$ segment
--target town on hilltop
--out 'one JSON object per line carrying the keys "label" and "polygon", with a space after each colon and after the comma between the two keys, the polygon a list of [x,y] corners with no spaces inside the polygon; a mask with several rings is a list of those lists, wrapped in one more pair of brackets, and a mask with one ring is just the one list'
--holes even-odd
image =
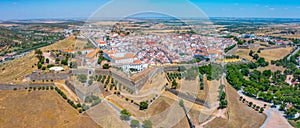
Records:
{"label": "town on hilltop", "polygon": [[[6,20],[0,21],[0,127],[82,127],[127,128],[184,128],[188,127],[193,128],[237,128],[241,127],[252,128],[287,128],[300,126],[300,19],[294,18],[267,18],[213,17],[201,18],[189,17],[175,18],[171,16],[157,16],[151,13],[146,16],[137,14],[120,20],[112,19],[97,20],[90,18],[38,19],[14,20]],[[279,8],[263,7],[269,9],[268,13],[275,12]],[[231,3],[236,7],[245,4]],[[248,8],[247,13],[252,14],[253,10]],[[245,12],[241,9],[233,13]],[[255,8],[259,9],[261,5],[256,4]],[[224,9],[218,13],[232,10]],[[18,6],[19,1],[12,4]],[[223,8],[216,5],[216,9]],[[165,1],[160,4],[169,3]],[[284,11],[293,10],[289,8]]]}

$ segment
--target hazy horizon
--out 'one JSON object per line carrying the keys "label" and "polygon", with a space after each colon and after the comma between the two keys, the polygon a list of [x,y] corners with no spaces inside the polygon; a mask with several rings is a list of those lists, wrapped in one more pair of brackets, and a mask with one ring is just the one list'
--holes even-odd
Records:
{"label": "hazy horizon", "polygon": [[[16,20],[39,19],[65,19],[84,18],[88,18],[100,8],[113,1],[114,0],[91,0],[87,1],[79,0],[45,0],[41,1],[33,0],[2,0],[0,3],[0,20]],[[250,0],[246,1],[240,0],[225,0],[227,1],[219,0],[190,0],[190,2],[198,7],[207,17],[211,18],[215,17],[244,18],[300,18],[300,0],[288,0],[290,1],[282,0]],[[144,5],[151,6],[157,8],[171,8],[177,11],[177,13],[185,13],[184,10],[176,10],[176,7],[182,5],[185,0],[144,0],[139,2]],[[132,6],[134,2],[126,0],[121,1],[125,4],[120,5],[124,7]],[[118,8],[112,9],[116,12],[119,12]]]}

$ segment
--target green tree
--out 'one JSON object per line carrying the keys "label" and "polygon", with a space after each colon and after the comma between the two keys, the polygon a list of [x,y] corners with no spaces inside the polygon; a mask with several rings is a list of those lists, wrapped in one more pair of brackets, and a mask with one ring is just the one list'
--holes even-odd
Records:
{"label": "green tree", "polygon": [[49,63],[49,59],[47,57],[46,59],[46,63]]}
{"label": "green tree", "polygon": [[109,69],[110,67],[110,65],[109,64],[105,64],[101,67],[103,67],[103,69]]}
{"label": "green tree", "polygon": [[123,109],[120,113],[120,118],[123,120],[129,120],[131,115],[126,109]]}
{"label": "green tree", "polygon": [[46,70],[46,67],[44,66],[40,69],[45,70]]}
{"label": "green tree", "polygon": [[144,120],[143,123],[143,127],[146,128],[152,128],[152,122],[149,120]]}
{"label": "green tree", "polygon": [[143,101],[141,102],[140,103],[140,110],[144,110],[148,108],[148,103]]}
{"label": "green tree", "polygon": [[179,66],[178,69],[179,72],[182,72],[186,70],[187,69],[183,66]]}
{"label": "green tree", "polygon": [[70,68],[77,68],[77,63],[75,62],[70,62]]}
{"label": "green tree", "polygon": [[56,64],[58,64],[60,60],[59,58],[56,58],[55,61]]}
{"label": "green tree", "polygon": [[184,101],[181,99],[179,103],[180,106],[183,107],[184,107]]}
{"label": "green tree", "polygon": [[292,107],[288,109],[287,110],[285,113],[287,116],[293,116],[297,113],[297,109],[293,107]]}
{"label": "green tree", "polygon": [[249,107],[252,107],[253,103],[254,102],[249,102]]}
{"label": "green tree", "polygon": [[257,60],[259,57],[259,55],[258,54],[254,54],[253,59]]}
{"label": "green tree", "polygon": [[38,69],[41,69],[42,68],[42,64],[38,63],[37,65]]}
{"label": "green tree", "polygon": [[228,103],[227,100],[221,100],[219,106],[221,109],[224,108],[226,108]]}
{"label": "green tree", "polygon": [[226,96],[226,94],[223,90],[221,91],[220,92],[220,100],[224,100]]}
{"label": "green tree", "polygon": [[264,108],[260,108],[260,112],[261,114],[264,110]]}
{"label": "green tree", "polygon": [[43,53],[40,49],[36,49],[35,52],[36,57],[40,60],[38,61],[41,61],[43,57]]}
{"label": "green tree", "polygon": [[253,55],[255,52],[251,50],[250,49],[249,56],[253,56]]}
{"label": "green tree", "polygon": [[242,70],[241,68],[241,72],[244,76],[248,76],[250,72],[248,68],[243,68]]}
{"label": "green tree", "polygon": [[172,88],[175,89],[177,88],[178,84],[175,79],[174,81],[173,79],[172,84]]}
{"label": "green tree", "polygon": [[88,85],[92,85],[93,84],[93,80],[89,80],[88,83]]}
{"label": "green tree", "polygon": [[131,120],[130,125],[130,126],[134,128],[138,128],[139,126],[139,121],[135,120]]}

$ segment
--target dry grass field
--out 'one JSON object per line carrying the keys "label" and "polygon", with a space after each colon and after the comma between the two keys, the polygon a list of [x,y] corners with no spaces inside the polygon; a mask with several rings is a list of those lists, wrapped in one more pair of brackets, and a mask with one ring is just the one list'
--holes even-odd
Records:
{"label": "dry grass field", "polygon": [[105,102],[103,102],[99,104],[88,110],[87,113],[90,117],[93,120],[102,126],[106,128],[128,128],[130,127],[126,121],[121,120],[119,116],[118,116],[116,111],[109,105]]}
{"label": "dry grass field", "polygon": [[181,121],[177,123],[177,124],[172,127],[173,128],[186,128],[190,127],[188,121],[188,119],[187,118],[183,118],[180,120]]}
{"label": "dry grass field", "polygon": [[257,51],[258,49],[257,47],[256,49],[237,49],[233,54],[233,55],[237,55],[241,57],[239,58],[243,58],[249,61],[253,60],[252,59],[252,58],[253,57],[249,56],[249,52],[252,50],[253,51]]}
{"label": "dry grass field", "polygon": [[259,56],[261,57],[264,57],[266,61],[270,62],[272,60],[278,60],[283,58],[293,51],[294,47],[289,47],[285,48],[281,48],[269,50],[262,50],[260,54],[259,52]]}
{"label": "dry grass field", "polygon": [[246,60],[251,61],[253,60],[251,56],[249,56],[249,54],[251,50],[258,54],[261,57],[265,58],[266,61],[270,62],[272,60],[278,60],[283,58],[293,51],[294,47],[285,47],[287,48],[282,48],[267,50],[261,50],[261,53],[257,53],[258,49],[259,48],[251,49],[239,49],[236,51],[235,51],[234,55],[237,55],[241,57],[241,58],[245,58]]}
{"label": "dry grass field", "polygon": [[278,70],[283,72],[285,69],[286,68],[284,68],[280,66],[281,67],[274,65],[270,65],[270,63],[267,67],[263,67],[257,68],[257,70],[262,72],[266,70],[272,70],[270,71],[274,72]]}
{"label": "dry grass field", "polygon": [[300,34],[297,34],[293,35],[286,35],[280,36],[283,38],[290,38],[299,39],[300,38]]}
{"label": "dry grass field", "polygon": [[[0,65],[0,83],[12,83],[10,82],[17,83],[24,83],[24,81],[23,81],[27,75],[31,74],[34,69],[35,71],[36,67],[32,69],[32,65],[36,64],[38,61],[38,60],[34,55],[34,51],[29,54],[21,58],[10,61],[6,63]],[[76,37],[72,36],[63,40],[48,46],[41,48],[44,51],[53,50],[57,50],[70,49],[74,46],[75,38]]]}
{"label": "dry grass field", "polygon": [[151,81],[147,83],[140,91],[141,94],[143,94],[147,92],[148,91],[150,90],[148,89],[154,90],[158,92],[161,92],[163,87],[167,82],[168,84],[168,82],[165,76],[165,73],[159,73],[155,75],[154,76]]}
{"label": "dry grass field", "polygon": [[[131,114],[141,122],[142,121],[146,119],[147,119],[151,120],[154,125],[154,127],[189,127],[187,120],[184,114],[183,110],[179,105],[179,101],[175,95],[168,93],[170,94],[164,94],[168,92],[164,92],[162,96],[161,96],[151,104],[147,110],[143,111],[139,110],[139,108],[128,101],[127,101],[116,96],[111,96],[110,98],[115,102],[113,103],[118,103],[117,105],[127,109]],[[184,102],[186,105],[192,116],[193,121],[197,122],[201,108],[202,107],[194,106],[190,103],[189,102],[184,100]],[[189,108],[191,108],[192,107],[191,111]],[[102,123],[101,126],[103,126]]]}
{"label": "dry grass field", "polygon": [[98,125],[85,114],[79,114],[78,111],[73,108],[64,100],[62,98],[59,94],[53,90],[43,91],[37,91],[29,92],[25,90],[11,91],[13,90],[8,90],[4,91],[0,91],[0,100],[1,104],[0,105],[0,126],[3,127],[73,127],[88,127],[90,128],[101,127]]}
{"label": "dry grass field", "polygon": [[75,36],[70,36],[70,37],[63,39],[65,40],[58,41],[58,42],[48,46],[41,48],[42,51],[59,50],[73,50],[74,48],[75,43],[76,41]]}
{"label": "dry grass field", "polygon": [[234,54],[234,55],[238,55],[242,58],[244,58],[248,60],[249,61],[253,61],[252,57],[250,56],[249,55],[250,50],[252,50],[256,53],[261,57],[265,58],[266,61],[269,62],[269,66],[256,69],[260,71],[269,70],[273,71],[273,72],[278,70],[283,71],[285,70],[285,68],[276,66],[270,64],[271,60],[278,60],[283,58],[293,51],[294,47],[288,47],[286,48],[281,48],[269,50],[261,50],[261,53],[257,53],[257,50],[259,49],[238,49]]}
{"label": "dry grass field", "polygon": [[228,102],[228,110],[226,114],[227,118],[226,119],[217,117],[212,121],[208,123],[205,127],[210,128],[254,128],[258,128],[262,125],[266,118],[266,115],[264,114],[259,113],[251,108],[243,104],[239,100],[239,96],[234,88],[233,88],[228,84],[226,84],[226,91]]}
{"label": "dry grass field", "polygon": [[25,57],[10,61],[6,63],[0,65],[0,83],[9,83],[14,82],[19,83],[17,82],[22,82],[21,80],[25,78],[25,76],[31,74],[31,73],[33,70],[32,65],[34,65],[39,60],[33,55],[35,54],[31,53],[25,56]]}

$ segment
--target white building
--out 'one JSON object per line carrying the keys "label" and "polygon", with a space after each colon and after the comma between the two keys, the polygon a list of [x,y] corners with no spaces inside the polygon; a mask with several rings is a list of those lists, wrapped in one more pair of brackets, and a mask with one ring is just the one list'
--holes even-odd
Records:
{"label": "white building", "polygon": [[97,44],[99,48],[105,48],[107,45],[107,43],[103,41],[97,41]]}

